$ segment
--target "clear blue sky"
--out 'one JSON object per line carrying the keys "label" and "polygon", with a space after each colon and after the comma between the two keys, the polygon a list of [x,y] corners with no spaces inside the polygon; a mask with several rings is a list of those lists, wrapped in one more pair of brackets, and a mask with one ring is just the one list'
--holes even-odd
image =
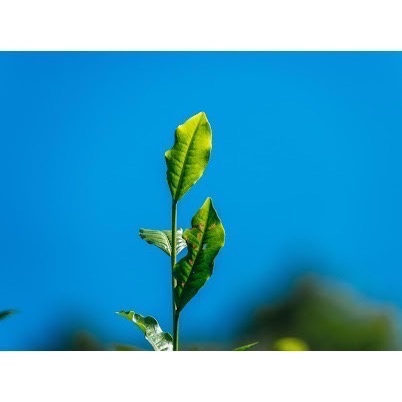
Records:
{"label": "clear blue sky", "polygon": [[169,191],[165,179],[164,151],[172,146],[175,127],[195,113],[205,110],[213,130],[213,155],[205,174],[179,205],[179,226],[186,227],[207,196],[211,196],[227,231],[226,246],[216,260],[214,276],[187,307],[182,316],[181,334],[184,341],[227,340],[253,303],[272,299],[289,282],[292,262],[312,261],[315,270],[325,276],[346,283],[370,299],[402,306],[401,206],[402,202],[402,53],[0,53],[0,162],[1,182],[0,205],[0,308],[17,308],[21,313],[1,323],[0,349],[31,349],[47,342],[72,323],[95,331],[102,341],[145,344],[139,331],[112,313],[125,308],[155,316],[166,330],[170,331],[171,303],[168,257],[145,243],[138,236],[139,227],[168,229],[170,217]]}

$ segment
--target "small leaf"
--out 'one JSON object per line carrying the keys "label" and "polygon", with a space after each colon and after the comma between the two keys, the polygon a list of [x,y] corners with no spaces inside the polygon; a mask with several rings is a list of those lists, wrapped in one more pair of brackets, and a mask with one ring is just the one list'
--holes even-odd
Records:
{"label": "small leaf", "polygon": [[171,336],[169,333],[163,332],[158,323],[157,320],[150,316],[145,317],[132,311],[122,311],[115,313],[131,321],[138,326],[145,335],[145,337],[150,344],[151,344],[155,351],[173,351],[173,341]]}
{"label": "small leaf", "polygon": [[246,351],[250,349],[259,343],[260,342],[256,342],[252,343],[239,347],[233,350],[236,351]]}
{"label": "small leaf", "polygon": [[167,165],[167,179],[173,200],[178,202],[184,195],[201,177],[208,163],[212,146],[212,131],[204,111],[192,117],[181,125],[177,127],[175,134],[175,142],[173,147],[165,153],[165,157]]}
{"label": "small leaf", "polygon": [[[162,250],[171,257],[172,245],[172,241],[171,230],[167,230],[159,231],[161,230],[140,229],[140,237],[148,243],[156,246]],[[179,254],[183,249],[187,247],[186,241],[182,238],[183,231],[180,227],[176,233],[176,253]]]}
{"label": "small leaf", "polygon": [[195,215],[192,220],[192,228],[185,231],[183,237],[186,241],[188,245],[188,254],[179,261],[174,267],[173,274],[176,281],[175,294],[175,300],[178,311],[181,311],[185,306],[203,286],[212,274],[214,263],[214,259],[224,244],[225,234],[223,226],[213,206],[211,198],[207,198],[200,210]]}
{"label": "small leaf", "polygon": [[12,315],[16,313],[15,312],[14,310],[5,310],[0,312],[0,320],[7,318]]}

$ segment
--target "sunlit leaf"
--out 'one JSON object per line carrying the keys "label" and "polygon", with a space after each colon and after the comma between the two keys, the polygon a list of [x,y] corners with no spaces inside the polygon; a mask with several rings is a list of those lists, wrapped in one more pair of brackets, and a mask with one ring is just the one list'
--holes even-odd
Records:
{"label": "sunlit leaf", "polygon": [[176,282],[175,287],[175,300],[178,311],[181,311],[185,306],[195,295],[210,277],[213,271],[214,259],[224,244],[225,238],[225,234],[223,226],[213,206],[211,198],[207,198],[204,204],[195,215],[192,220],[192,228],[185,231],[183,237],[186,241],[188,245],[188,254],[184,257],[175,265],[173,273]]}
{"label": "sunlit leaf", "polygon": [[145,317],[132,311],[121,311],[116,313],[117,314],[131,321],[139,327],[144,334],[147,341],[151,344],[155,351],[173,351],[173,341],[171,336],[169,333],[163,332],[158,323],[157,320],[150,316]]}
{"label": "sunlit leaf", "polygon": [[16,313],[15,312],[14,310],[5,310],[0,312],[0,320],[4,319]]}
{"label": "sunlit leaf", "polygon": [[177,201],[181,199],[186,192],[200,179],[208,163],[212,146],[212,131],[204,111],[190,118],[176,129],[174,147],[164,153],[167,165],[167,179],[173,200]]}
{"label": "sunlit leaf", "polygon": [[[156,246],[162,250],[171,257],[172,245],[172,241],[171,230],[160,230],[140,229],[139,235],[143,239],[148,243]],[[187,245],[185,241],[182,236],[183,231],[180,227],[176,233],[176,253],[179,254]]]}
{"label": "sunlit leaf", "polygon": [[239,347],[233,350],[236,351],[246,351],[250,349],[259,343],[260,342],[256,342],[252,343]]}

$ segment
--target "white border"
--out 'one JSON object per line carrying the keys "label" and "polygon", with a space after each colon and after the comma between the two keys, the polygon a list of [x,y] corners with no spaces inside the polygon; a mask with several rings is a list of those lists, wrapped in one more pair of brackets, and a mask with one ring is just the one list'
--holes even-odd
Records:
{"label": "white border", "polygon": [[137,352],[2,352],[0,357],[1,400],[6,402],[27,401],[31,402],[112,401],[120,402],[141,400],[186,402],[231,401],[297,401],[320,402],[375,401],[400,402],[402,395],[400,384],[400,368],[402,357],[401,353],[377,352],[186,352],[173,353]]}
{"label": "white border", "polygon": [[[204,0],[200,2],[185,0],[142,0],[88,1],[0,0],[0,49],[6,50],[401,50],[401,27],[398,1],[294,0],[266,1]],[[1,352],[0,356],[1,400],[6,402],[23,401],[97,401],[169,400],[180,401],[250,400],[295,401],[397,401],[401,401],[400,372],[401,354],[384,352],[321,353],[225,352],[145,353],[83,352]]]}
{"label": "white border", "polygon": [[249,0],[245,1],[227,0],[204,0],[200,1],[180,0],[68,0],[0,0],[0,49],[5,50],[400,50],[402,46],[400,1],[396,0]]}

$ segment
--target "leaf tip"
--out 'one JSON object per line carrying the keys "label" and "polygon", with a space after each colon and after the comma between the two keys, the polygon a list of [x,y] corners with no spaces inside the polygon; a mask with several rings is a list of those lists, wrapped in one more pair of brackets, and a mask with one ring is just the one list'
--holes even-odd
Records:
{"label": "leaf tip", "polygon": [[204,124],[206,124],[208,126],[208,130],[212,133],[211,128],[209,121],[205,112],[202,111],[195,115],[199,117],[199,123]]}
{"label": "leaf tip", "polygon": [[207,197],[205,201],[203,206],[201,207],[205,207],[209,206],[207,207],[213,206],[212,199],[211,197]]}

